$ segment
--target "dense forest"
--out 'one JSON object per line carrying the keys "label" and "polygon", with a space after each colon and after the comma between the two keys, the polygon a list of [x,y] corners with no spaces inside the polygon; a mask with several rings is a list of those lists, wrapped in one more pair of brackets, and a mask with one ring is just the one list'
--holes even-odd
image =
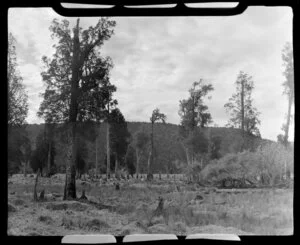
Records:
{"label": "dense forest", "polygon": [[[178,135],[179,126],[168,123],[164,124],[158,122],[155,126],[155,135],[154,139],[155,145],[155,160],[153,166],[154,173],[180,173],[181,169],[180,168],[187,164],[186,155]],[[206,137],[217,138],[219,139],[219,145],[216,154],[217,154],[216,158],[220,158],[224,156],[228,153],[236,153],[240,151],[240,146],[243,139],[239,129],[220,127],[208,127],[202,129]],[[98,152],[98,163],[100,167],[100,172],[106,173],[106,136],[107,124],[105,123],[99,125],[99,132],[97,148]],[[82,137],[86,150],[83,159],[85,163],[85,173],[90,169],[95,168],[96,162],[96,147],[95,140],[92,135],[90,138],[86,137]],[[54,142],[56,154],[55,156],[54,163],[57,167],[57,171],[63,173],[65,170],[65,152],[65,148],[59,132],[54,136]],[[30,140],[32,150],[34,150],[36,146],[36,141],[37,137],[45,132],[45,124],[29,124],[24,126]],[[139,131],[143,131],[148,135],[150,135],[150,123],[142,122],[127,122],[128,130],[131,136]],[[254,151],[258,146],[271,141],[263,139],[249,134],[246,139],[247,143],[247,150]],[[127,157],[128,165],[133,167],[135,171],[136,161],[136,154],[133,147],[128,147]],[[141,173],[146,173],[147,157],[147,151],[142,157],[140,167]],[[85,130],[88,131],[94,126],[88,123]],[[121,167],[126,169],[125,162],[125,158]],[[19,169],[22,173],[22,168]],[[112,166],[112,171],[113,169],[114,163]]]}

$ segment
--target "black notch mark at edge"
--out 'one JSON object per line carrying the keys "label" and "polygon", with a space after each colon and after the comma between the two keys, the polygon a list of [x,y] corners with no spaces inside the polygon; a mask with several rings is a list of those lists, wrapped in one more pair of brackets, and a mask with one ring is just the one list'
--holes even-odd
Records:
{"label": "black notch mark at edge", "polygon": [[248,5],[244,2],[240,2],[236,7],[230,8],[192,8],[188,7],[183,3],[177,3],[176,7],[156,8],[127,8],[122,5],[116,5],[110,8],[94,8],[65,8],[61,5],[59,1],[53,2],[53,10],[58,14],[67,17],[76,17],[80,16],[85,17],[110,16],[228,16],[237,15],[243,13],[247,9]]}

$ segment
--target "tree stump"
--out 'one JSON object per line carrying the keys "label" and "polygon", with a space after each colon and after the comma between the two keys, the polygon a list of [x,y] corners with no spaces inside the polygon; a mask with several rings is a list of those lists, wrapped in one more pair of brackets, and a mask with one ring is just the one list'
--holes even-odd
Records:
{"label": "tree stump", "polygon": [[147,174],[147,179],[148,181],[152,181],[153,179],[153,175],[154,174],[151,173]]}
{"label": "tree stump", "polygon": [[159,198],[159,202],[157,207],[154,211],[152,217],[159,216],[163,214],[164,199],[160,196]]}
{"label": "tree stump", "polygon": [[45,190],[43,189],[40,194],[39,199],[41,201],[43,201],[45,198]]}
{"label": "tree stump", "polygon": [[78,199],[83,200],[88,200],[85,194],[85,190],[83,188],[82,193],[82,194],[80,198]]}

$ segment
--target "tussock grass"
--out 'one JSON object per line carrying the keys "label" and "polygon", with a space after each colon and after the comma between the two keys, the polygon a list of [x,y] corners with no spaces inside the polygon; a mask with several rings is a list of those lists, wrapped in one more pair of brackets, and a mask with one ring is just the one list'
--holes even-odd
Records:
{"label": "tussock grass", "polygon": [[90,231],[102,231],[105,229],[110,228],[109,224],[107,224],[107,222],[101,219],[97,218],[87,218],[82,216],[78,217],[77,215],[77,217],[66,215],[65,214],[62,218],[62,220],[61,225],[65,228],[70,230],[79,229]]}
{"label": "tussock grass", "polygon": [[132,213],[136,210],[136,206],[133,204],[128,203],[128,204],[118,206],[116,209],[116,212],[122,215]]}
{"label": "tussock grass", "polygon": [[110,227],[105,221],[95,218],[94,219],[88,220],[88,221],[84,223],[84,227],[89,230],[93,230],[100,231],[104,228],[108,228]]}
{"label": "tussock grass", "polygon": [[79,211],[83,211],[87,210],[89,206],[85,204],[83,204],[79,202],[73,201],[75,202],[68,202],[52,203],[54,202],[46,204],[46,209],[53,210],[66,210]]}
{"label": "tussock grass", "polygon": [[53,220],[50,216],[46,215],[41,215],[40,217],[39,215],[38,221],[48,224],[52,224],[53,222]]}
{"label": "tussock grass", "polygon": [[14,199],[14,203],[13,201],[14,205],[19,206],[21,206],[25,204],[25,201],[22,199],[16,199],[15,201]]}
{"label": "tussock grass", "polygon": [[8,203],[8,211],[9,213],[14,212],[18,211],[17,210],[12,204]]}

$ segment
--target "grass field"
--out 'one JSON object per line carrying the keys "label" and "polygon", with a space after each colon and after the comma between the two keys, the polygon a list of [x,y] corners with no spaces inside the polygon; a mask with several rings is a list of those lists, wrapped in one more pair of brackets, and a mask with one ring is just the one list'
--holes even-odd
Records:
{"label": "grass field", "polygon": [[[8,235],[47,235],[90,234],[97,233],[118,235],[122,236],[135,233],[171,233],[179,235],[185,235],[193,233],[233,233],[241,235],[288,235],[293,234],[293,189],[234,189],[225,190],[213,188],[203,188],[193,185],[188,185],[181,181],[181,177],[160,180],[156,179],[150,184],[144,181],[133,179],[126,181],[121,181],[119,190],[111,183],[101,183],[77,180],[77,194],[79,198],[84,188],[87,198],[92,202],[68,201],[62,201],[64,185],[64,175],[57,175],[50,178],[40,178],[38,191],[45,189],[46,200],[38,202],[33,202],[33,193],[34,178],[29,176],[25,178],[21,175],[15,175],[8,179]],[[164,201],[163,209],[158,213],[154,211],[158,207],[159,197],[163,197]]]}

